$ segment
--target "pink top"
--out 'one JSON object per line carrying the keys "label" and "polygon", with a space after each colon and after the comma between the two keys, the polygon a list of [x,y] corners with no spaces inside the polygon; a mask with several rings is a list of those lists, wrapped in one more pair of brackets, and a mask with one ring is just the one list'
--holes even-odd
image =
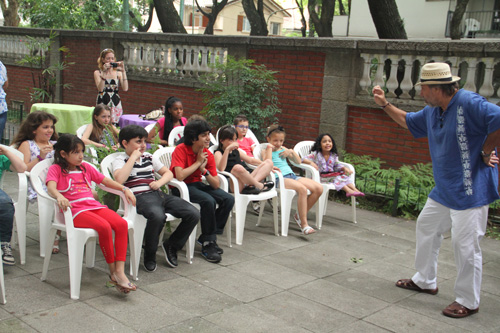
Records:
{"label": "pink top", "polygon": [[249,137],[245,137],[242,139],[237,141],[239,145],[239,148],[243,150],[248,156],[253,157],[254,157],[252,147],[253,146],[255,145],[254,141],[250,138]]}
{"label": "pink top", "polygon": [[71,211],[74,219],[81,211],[101,209],[102,208],[108,208],[95,200],[91,191],[91,181],[100,184],[105,177],[92,166],[84,161],[82,164],[84,168],[84,171],[77,170],[67,173],[62,171],[61,166],[54,164],[50,167],[47,174],[46,183],[50,181],[55,181],[57,184],[57,190],[67,199],[68,199],[72,207]]}
{"label": "pink top", "polygon": [[[160,125],[159,134],[159,138],[163,140],[164,139],[163,136],[165,120],[165,117],[161,117],[156,123]],[[181,119],[180,123],[183,124],[185,124],[181,126],[186,126],[185,125],[186,123],[187,125],[187,118],[183,117],[181,117]],[[177,126],[174,126],[174,128],[177,127],[182,125],[177,125]],[[168,138],[165,138],[165,140],[168,140]]]}

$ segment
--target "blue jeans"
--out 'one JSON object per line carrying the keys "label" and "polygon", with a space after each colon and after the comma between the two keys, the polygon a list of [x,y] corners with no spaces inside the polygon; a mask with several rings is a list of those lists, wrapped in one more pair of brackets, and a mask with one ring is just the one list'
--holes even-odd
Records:
{"label": "blue jeans", "polygon": [[0,114],[0,143],[1,143],[3,138],[3,134],[7,120],[7,112],[3,112],[5,113]]}
{"label": "blue jeans", "polygon": [[12,235],[13,224],[14,216],[14,206],[12,200],[4,191],[0,189],[0,242],[10,242]]}
{"label": "blue jeans", "polygon": [[[208,185],[201,182],[194,182],[187,185],[191,202],[199,204],[201,216],[200,222],[202,231],[198,240],[202,243],[206,241],[216,241],[216,234],[222,234],[229,215],[234,205],[234,197],[221,189],[215,189]],[[217,204],[219,208],[215,208]]]}

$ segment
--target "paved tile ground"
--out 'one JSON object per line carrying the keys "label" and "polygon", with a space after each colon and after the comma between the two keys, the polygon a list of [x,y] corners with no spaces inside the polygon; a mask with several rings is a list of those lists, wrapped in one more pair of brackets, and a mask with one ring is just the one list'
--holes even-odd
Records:
{"label": "paved tile ground", "polygon": [[[270,212],[266,213],[262,226],[256,227],[256,216],[249,211],[242,246],[227,247],[224,235],[218,242],[225,251],[221,264],[210,264],[200,257],[198,246],[192,266],[188,264],[180,251],[178,268],[167,268],[162,251],[158,251],[158,270],[148,274],[141,266],[137,291],[126,296],[104,286],[107,280],[106,265],[101,253],[97,249],[96,268],[83,270],[80,301],[72,301],[69,296],[69,277],[65,244],[63,240],[61,253],[52,257],[47,282],[40,281],[43,260],[39,256],[37,205],[29,205],[27,264],[4,268],[8,304],[0,305],[0,332],[278,332],[497,332],[500,325],[500,242],[489,239],[483,239],[484,266],[481,308],[479,314],[460,320],[444,317],[440,311],[454,300],[453,290],[455,271],[450,238],[445,239],[441,252],[439,266],[439,294],[435,296],[407,291],[393,286],[396,279],[412,277],[415,240],[415,222],[358,209],[357,225],[350,222],[351,207],[330,202],[322,229],[316,235],[301,236],[295,223],[291,223],[288,237],[274,237]],[[9,174],[6,189],[14,182]],[[356,264],[351,258],[359,259]]]}

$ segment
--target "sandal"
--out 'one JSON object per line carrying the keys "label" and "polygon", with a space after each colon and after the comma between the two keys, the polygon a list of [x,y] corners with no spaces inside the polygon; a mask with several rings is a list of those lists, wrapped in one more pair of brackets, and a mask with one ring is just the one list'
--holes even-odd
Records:
{"label": "sandal", "polygon": [[417,285],[410,279],[402,279],[397,281],[395,285],[400,288],[406,289],[428,294],[435,295],[438,293],[438,288],[434,289],[423,289],[421,288]]}
{"label": "sandal", "polygon": [[306,226],[306,227],[302,229],[301,227],[301,233],[304,235],[308,235],[312,234],[316,232],[312,227],[308,226]]}
{"label": "sandal", "polygon": [[111,279],[111,283],[112,282],[116,283],[117,290],[119,288],[121,288],[127,291],[127,292],[131,291],[135,291],[137,290],[137,286],[133,283],[129,282],[125,284],[121,284],[118,280],[120,279],[117,279],[115,274],[113,274],[114,279]]}
{"label": "sandal", "polygon": [[55,244],[53,244],[52,250],[52,254],[58,254],[60,251],[59,245],[60,237],[57,233],[54,240],[54,243],[57,241],[58,242],[57,245]]}
{"label": "sandal", "polygon": [[247,185],[242,189],[241,194],[248,195],[254,194],[258,194],[262,191],[261,190],[257,188],[253,185]]}
{"label": "sandal", "polygon": [[455,301],[449,305],[442,311],[443,315],[454,318],[463,318],[469,316],[478,312],[479,308],[474,309],[470,309],[463,306],[457,302]]}
{"label": "sandal", "polygon": [[263,182],[263,186],[264,186],[262,190],[260,191],[265,192],[266,192],[270,190],[274,187],[274,182],[270,181],[266,181],[268,182]]}

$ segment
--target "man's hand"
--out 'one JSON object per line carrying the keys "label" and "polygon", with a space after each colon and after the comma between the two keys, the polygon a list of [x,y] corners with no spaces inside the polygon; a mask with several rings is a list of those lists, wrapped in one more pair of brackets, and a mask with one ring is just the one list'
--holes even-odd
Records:
{"label": "man's hand", "polygon": [[495,164],[499,164],[499,158],[496,154],[496,152],[494,149],[489,156],[483,156],[483,162],[489,166],[491,167],[495,167]]}
{"label": "man's hand", "polygon": [[378,85],[374,87],[372,91],[375,103],[380,106],[384,106],[388,103],[385,97],[385,93],[383,89],[379,86]]}

